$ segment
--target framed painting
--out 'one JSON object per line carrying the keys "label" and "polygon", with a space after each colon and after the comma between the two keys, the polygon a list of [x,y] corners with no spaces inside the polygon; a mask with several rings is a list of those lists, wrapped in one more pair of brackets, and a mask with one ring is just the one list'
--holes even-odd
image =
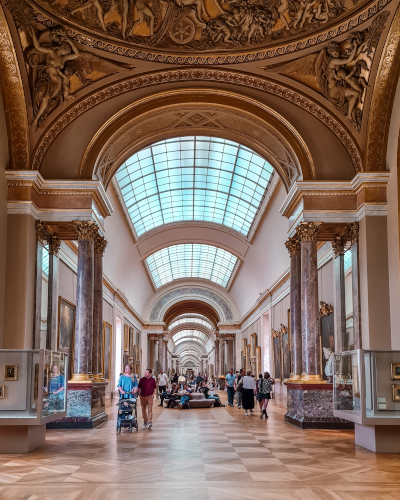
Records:
{"label": "framed painting", "polygon": [[255,333],[253,333],[250,338],[251,352],[251,357],[254,358],[256,357],[257,338],[257,334]]}
{"label": "framed painting", "polygon": [[59,295],[58,316],[58,332],[57,349],[62,352],[67,353],[69,357],[68,378],[71,379],[73,374],[74,358],[74,345],[75,323],[75,312],[76,306]]}
{"label": "framed painting", "polygon": [[[247,350],[247,340],[246,338],[242,340],[242,348],[244,355],[245,356],[246,356]],[[245,364],[244,366],[243,364],[243,368],[246,368]]]}
{"label": "framed painting", "polygon": [[14,381],[18,380],[18,365],[16,364],[14,365],[5,365],[4,372],[4,381]]}
{"label": "framed painting", "polygon": [[0,399],[4,399],[5,395],[4,388],[5,386],[4,385],[0,385]]}
{"label": "framed painting", "polygon": [[320,346],[321,350],[320,354],[321,364],[321,374],[324,380],[331,381],[333,376],[333,362],[335,349],[334,328],[334,314],[330,313],[330,314],[320,317],[319,321],[320,323]]}
{"label": "framed painting", "polygon": [[400,363],[391,363],[391,379],[394,380],[400,379]]}
{"label": "framed painting", "polygon": [[133,351],[135,342],[134,341],[134,329],[133,327],[129,327],[129,341],[128,339],[129,347],[129,356],[132,360],[134,358],[134,354]]}
{"label": "framed painting", "polygon": [[124,352],[129,352],[129,327],[126,323],[124,326]]}
{"label": "framed painting", "polygon": [[281,351],[280,338],[279,334],[277,335],[273,335],[273,341],[272,339],[273,345],[273,358],[274,374],[274,378],[281,381],[282,380],[281,359]]}
{"label": "framed painting", "polygon": [[112,349],[112,326],[104,320],[103,323],[103,358],[102,362],[103,366],[103,376],[105,380],[110,380],[111,374]]}
{"label": "framed painting", "polygon": [[262,359],[261,350],[261,346],[257,346],[256,351],[257,351],[256,356],[256,363],[257,369],[256,367],[257,375],[262,373]]}
{"label": "framed painting", "polygon": [[290,377],[291,366],[290,355],[290,351],[289,334],[287,330],[284,331],[286,332],[281,334],[281,347],[282,369],[282,379],[289,379]]}
{"label": "framed painting", "polygon": [[249,343],[246,347],[246,371],[252,369],[251,362],[251,346]]}
{"label": "framed painting", "polygon": [[400,402],[400,385],[392,385],[392,400],[395,402]]}

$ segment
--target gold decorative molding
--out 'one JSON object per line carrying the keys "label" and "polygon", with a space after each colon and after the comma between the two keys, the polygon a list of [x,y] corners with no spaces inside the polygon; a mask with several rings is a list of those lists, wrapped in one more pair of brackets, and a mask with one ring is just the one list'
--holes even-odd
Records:
{"label": "gold decorative molding", "polygon": [[365,158],[365,167],[366,171],[379,171],[386,170],[386,150],[393,103],[400,72],[400,5],[397,9],[389,30],[381,57],[374,85],[370,109],[366,139]]}
{"label": "gold decorative molding", "polygon": [[359,236],[359,222],[355,221],[355,222],[348,224],[348,239],[351,243],[352,245],[357,242],[358,242]]}
{"label": "gold decorative molding", "polygon": [[61,243],[61,239],[57,236],[51,236],[49,240],[49,251],[50,255],[57,255],[60,249]]}
{"label": "gold decorative molding", "polygon": [[301,246],[298,240],[294,238],[291,238],[285,242],[285,245],[288,251],[290,256],[299,255],[300,255],[301,251]]}
{"label": "gold decorative molding", "polygon": [[297,233],[300,243],[306,242],[317,241],[321,223],[309,222],[301,222],[297,228]]}
{"label": "gold decorative molding", "polygon": [[91,221],[84,222],[78,221],[73,221],[72,224],[75,229],[77,236],[78,241],[83,240],[91,242],[94,242],[98,236],[98,228],[97,224]]}
{"label": "gold decorative molding", "polygon": [[8,135],[9,155],[9,168],[21,170],[26,170],[30,168],[29,164],[30,160],[30,149],[29,128],[25,96],[17,58],[15,53],[14,46],[2,5],[0,5],[0,85],[3,98]]}
{"label": "gold decorative molding", "polygon": [[[67,27],[68,36],[75,41],[92,48],[102,50],[111,54],[157,63],[181,65],[216,65],[237,64],[263,60],[295,53],[313,46],[333,39],[347,32],[364,23],[374,16],[389,4],[392,0],[376,0],[366,5],[362,4],[355,7],[355,11],[342,21],[336,24],[321,24],[306,34],[301,34],[294,40],[291,32],[287,42],[276,42],[269,46],[251,50],[247,49],[219,52],[214,50],[208,52],[206,48],[196,51],[167,51],[149,47],[149,44],[134,44],[105,33],[103,29],[101,34],[92,29],[79,26],[77,22],[62,15],[62,24]],[[60,18],[47,10],[43,13],[44,7],[31,0],[29,2],[35,9],[35,16],[37,21],[50,28],[60,24]],[[279,35],[275,38],[279,39]]]}
{"label": "gold decorative molding", "polygon": [[335,258],[344,255],[345,251],[346,241],[346,237],[336,236],[332,242],[332,246]]}
{"label": "gold decorative molding", "polygon": [[164,70],[137,76],[132,76],[123,80],[105,86],[97,91],[91,93],[74,103],[54,121],[48,127],[37,143],[33,156],[33,168],[39,170],[43,159],[50,146],[62,131],[74,120],[97,105],[128,92],[147,87],[175,82],[205,81],[218,82],[256,89],[286,100],[309,113],[330,129],[333,134],[337,137],[346,149],[351,159],[356,172],[363,170],[362,158],[357,142],[347,127],[340,122],[328,109],[306,95],[289,86],[264,77],[255,77],[241,72],[222,70],[190,68],[186,69]]}
{"label": "gold decorative molding", "polygon": [[41,242],[42,244],[46,244],[50,236],[47,230],[46,224],[39,220],[37,220],[35,224],[37,240]]}
{"label": "gold decorative molding", "polygon": [[105,238],[101,236],[97,236],[94,243],[94,250],[95,254],[104,254],[107,244],[108,243],[106,239],[105,241]]}
{"label": "gold decorative molding", "polygon": [[334,310],[334,306],[326,303],[327,302],[321,301],[320,300],[320,305],[319,316],[320,318],[326,316],[327,316],[333,312]]}

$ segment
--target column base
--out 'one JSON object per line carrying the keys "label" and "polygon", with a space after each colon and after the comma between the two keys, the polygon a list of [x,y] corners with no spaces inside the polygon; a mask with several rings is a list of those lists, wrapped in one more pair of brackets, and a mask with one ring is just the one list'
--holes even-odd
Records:
{"label": "column base", "polygon": [[108,382],[79,383],[73,381],[72,385],[69,381],[67,391],[67,416],[63,418],[47,424],[47,429],[90,428],[94,428],[108,421],[108,416],[105,410],[105,389]]}
{"label": "column base", "polygon": [[21,454],[30,452],[44,445],[45,444],[46,428],[46,424],[41,425],[4,425],[0,426],[0,454]]}
{"label": "column base", "polygon": [[323,383],[319,384],[315,383],[302,383],[300,382],[286,382],[287,392],[287,412],[284,417],[284,421],[301,429],[350,429],[354,428],[354,423],[341,419],[334,416],[333,389],[332,384]]}
{"label": "column base", "polygon": [[390,425],[370,426],[366,426],[358,424],[355,424],[355,444],[376,453],[400,453],[400,426]]}

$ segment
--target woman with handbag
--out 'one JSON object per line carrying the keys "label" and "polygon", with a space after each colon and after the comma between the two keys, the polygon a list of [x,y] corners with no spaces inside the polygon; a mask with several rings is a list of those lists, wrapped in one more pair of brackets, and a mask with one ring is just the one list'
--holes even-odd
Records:
{"label": "woman with handbag", "polygon": [[256,384],[254,379],[251,375],[251,370],[247,370],[247,375],[242,378],[239,383],[242,387],[242,404],[245,411],[245,416],[253,414],[254,404],[254,397],[256,393]]}
{"label": "woman with handbag", "polygon": [[263,406],[262,413],[259,419],[263,419],[263,417],[268,418],[267,411],[268,403],[271,398],[270,394],[272,390],[272,386],[274,385],[275,381],[270,376],[269,372],[264,372],[264,378],[259,380],[259,390],[258,394],[260,403],[260,405],[262,401]]}

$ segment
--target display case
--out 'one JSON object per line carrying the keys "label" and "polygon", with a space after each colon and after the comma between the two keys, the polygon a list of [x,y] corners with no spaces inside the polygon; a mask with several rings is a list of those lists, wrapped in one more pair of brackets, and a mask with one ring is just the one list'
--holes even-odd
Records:
{"label": "display case", "polygon": [[334,414],[338,417],[365,426],[400,425],[400,351],[382,351],[359,350],[334,354]]}
{"label": "display case", "polygon": [[66,416],[66,385],[68,378],[68,357],[65,353],[43,350],[0,350],[0,426],[9,425],[15,426],[19,425],[24,426],[43,425]]}

